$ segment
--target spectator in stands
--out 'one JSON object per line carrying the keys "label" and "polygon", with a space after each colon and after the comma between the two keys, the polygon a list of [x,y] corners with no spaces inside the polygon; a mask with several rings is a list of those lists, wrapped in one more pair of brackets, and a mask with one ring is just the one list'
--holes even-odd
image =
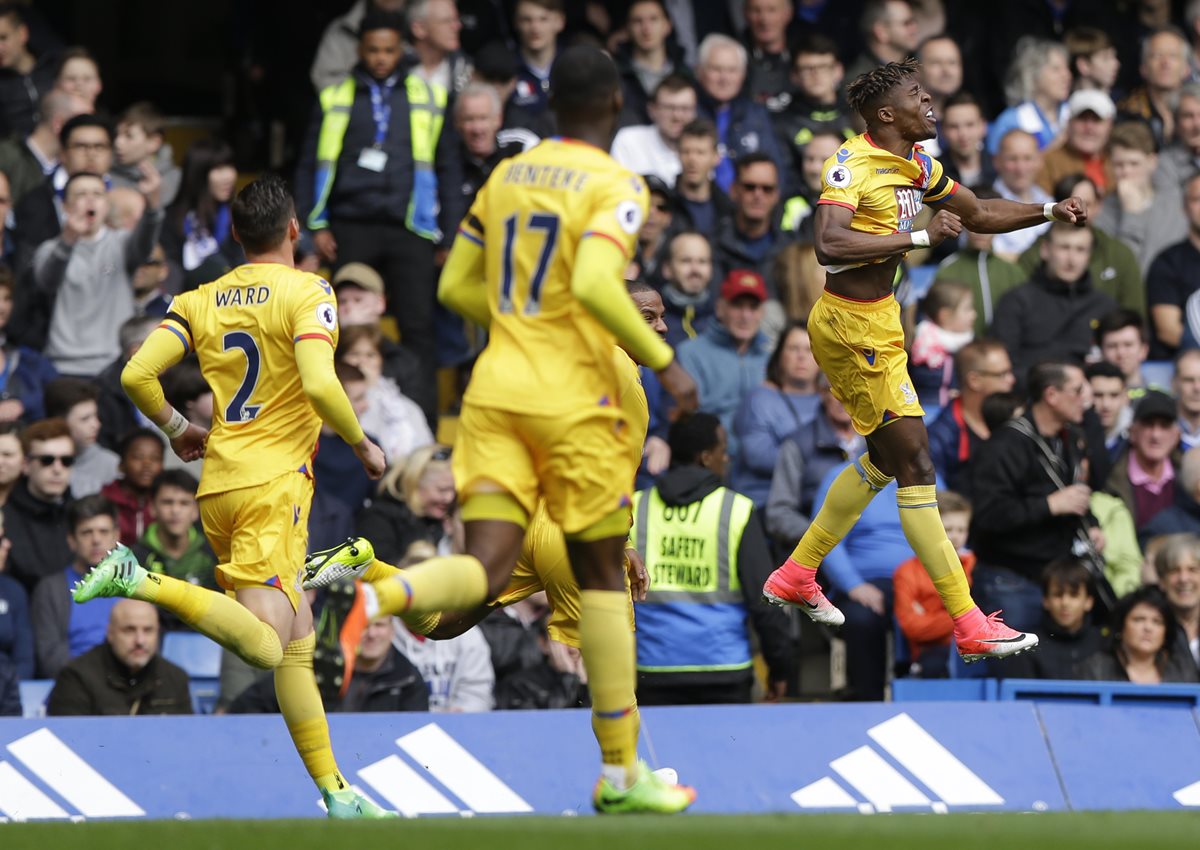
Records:
{"label": "spectator in stands", "polygon": [[974,327],[977,316],[972,288],[965,284],[948,281],[935,281],[920,303],[920,310],[924,317],[917,325],[911,344],[909,371],[919,401],[929,416],[949,402],[957,384],[954,368],[954,355],[974,338]]}
{"label": "spectator in stands", "polygon": [[1181,86],[1190,78],[1189,44],[1176,27],[1168,26],[1149,33],[1142,41],[1140,73],[1143,83],[1119,104],[1121,112],[1141,119],[1149,125],[1157,148],[1161,149],[1175,138],[1173,106]]}
{"label": "spectator in stands", "polygon": [[42,577],[59,572],[72,556],[66,540],[68,531],[66,512],[70,502],[69,493],[71,470],[75,457],[75,449],[67,424],[60,419],[48,419],[30,425],[20,434],[24,456],[23,475],[11,492],[3,508],[5,534],[11,545],[7,565],[8,572],[30,591]]}
{"label": "spectator in stands", "polygon": [[1157,390],[1147,390],[1136,404],[1129,432],[1128,446],[1116,458],[1105,488],[1122,498],[1140,528],[1157,514],[1174,503],[1176,490],[1176,471],[1182,459],[1179,450],[1178,407],[1173,397]]}
{"label": "spectator in stands", "polygon": [[700,47],[697,77],[700,88],[699,114],[713,122],[717,130],[718,149],[722,155],[715,172],[715,184],[723,191],[730,192],[737,176],[735,165],[748,155],[762,155],[776,166],[776,191],[780,177],[784,174],[783,159],[769,115],[765,108],[742,93],[747,71],[748,56],[745,47],[727,35],[713,34],[706,38]]}
{"label": "spectator in stands", "polygon": [[1113,188],[1114,182],[1108,146],[1116,108],[1110,97],[1103,92],[1093,89],[1081,89],[1073,93],[1067,103],[1068,119],[1062,145],[1047,150],[1044,155],[1042,167],[1038,177],[1038,184],[1046,193],[1053,194],[1060,179],[1069,175],[1082,174],[1091,180],[1102,197]]}
{"label": "spectator in stands", "polygon": [[110,173],[112,186],[137,188],[142,179],[142,164],[149,162],[161,175],[160,203],[169,208],[178,194],[182,176],[180,169],[174,164],[172,148],[164,142],[165,118],[149,101],[140,101],[126,108],[117,119],[114,143],[114,164]]}
{"label": "spectator in stands", "polygon": [[786,109],[791,99],[788,85],[791,62],[787,33],[794,13],[792,0],[745,0],[744,7],[746,22],[746,42],[750,53],[745,91],[750,98],[766,107],[770,113],[777,114]]}
{"label": "spectator in stands", "polygon": [[961,184],[973,187],[991,187],[997,176],[991,155],[986,149],[984,142],[988,129],[981,105],[973,95],[964,91],[950,96],[946,101],[941,113],[935,113],[941,122],[942,162],[945,174]]}
{"label": "spectator in stands", "polygon": [[1064,43],[1068,50],[1070,66],[1073,75],[1075,91],[1096,90],[1111,98],[1122,65],[1115,46],[1107,33],[1100,29],[1090,26],[1080,26],[1065,32]]}
{"label": "spectator in stands", "polygon": [[14,134],[22,138],[34,128],[36,108],[42,96],[49,92],[53,86],[59,60],[57,56],[44,52],[36,56],[29,50],[29,31],[24,4],[7,2],[0,6],[0,135]]}
{"label": "spectator in stands", "polygon": [[557,55],[557,40],[566,23],[562,0],[517,0],[513,14],[520,61],[515,91],[512,96],[514,104],[535,114],[547,112],[550,70]]}
{"label": "spectator in stands", "polygon": [[776,211],[781,195],[780,171],[773,160],[764,153],[751,153],[738,160],[735,180],[730,190],[733,212],[718,222],[713,247],[718,276],[722,278],[734,269],[752,269],[763,278],[770,298],[778,299],[778,292],[773,276],[776,259],[785,246],[794,241],[795,235],[780,229]]}
{"label": "spectator in stands", "polygon": [[[364,470],[352,463],[353,448],[331,428],[323,422],[320,434],[320,450],[313,459],[312,467],[315,489],[308,521],[309,551],[317,551],[339,545],[354,534],[355,518],[373,494],[375,486]],[[335,363],[335,373],[357,416],[362,417],[367,408],[367,379],[360,368],[338,359]]]}
{"label": "spectator in stands", "polygon": [[[972,460],[971,480],[974,508],[971,536],[978,560],[975,576],[975,594],[984,610],[1005,610],[1005,622],[1017,624],[1013,628],[1034,629],[1039,619],[1043,601],[1037,581],[1046,562],[1071,555],[1079,535],[1091,521],[1089,510],[1091,489],[1084,481],[1085,440],[1078,426],[1083,418],[1086,386],[1083,371],[1073,363],[1049,361],[1037,364],[1029,373],[1028,390],[1031,403],[1025,413],[992,432]],[[1095,531],[1088,532],[1094,546],[1102,541]]]}
{"label": "spectator in stands", "polygon": [[1084,371],[1089,384],[1093,408],[1104,430],[1105,448],[1114,460],[1126,448],[1129,427],[1133,419],[1133,409],[1124,374],[1118,366],[1108,360],[1089,364]]}
{"label": "spectator in stands", "polygon": [[521,141],[514,139],[499,140],[499,135],[503,121],[502,104],[494,88],[484,83],[471,83],[458,94],[454,104],[454,120],[462,145],[460,153],[463,161],[463,208],[468,208],[494,169],[502,160],[521,152],[525,148]]}
{"label": "spectator in stands", "polygon": [[613,158],[635,173],[655,176],[668,187],[675,185],[680,172],[679,143],[683,128],[696,118],[696,93],[689,80],[680,75],[672,74],[663,79],[654,91],[653,100],[647,105],[651,124],[625,127],[619,130],[613,140],[611,151]]}
{"label": "spectator in stands", "polygon": [[1057,358],[1082,363],[1094,344],[1093,324],[1117,306],[1111,296],[1094,288],[1088,268],[1093,239],[1092,231],[1057,222],[1052,225],[1041,251],[1043,262],[1027,282],[1004,295],[996,305],[992,334],[1008,348],[1018,375],[1025,375],[1032,365],[1045,360]]}
{"label": "spectator in stands", "polygon": [[43,97],[38,109],[38,120],[29,136],[12,135],[0,141],[0,170],[8,177],[11,205],[15,208],[29,191],[45,182],[58,168],[61,145],[59,135],[64,124],[73,117],[88,111],[85,104],[79,97],[58,91],[52,91]]}
{"label": "spectator in stands", "polygon": [[751,390],[763,381],[770,352],[769,344],[761,328],[767,292],[762,276],[752,271],[737,268],[728,274],[722,284],[716,308],[716,321],[694,339],[681,343],[677,350],[678,360],[696,380],[702,409],[719,417],[729,436],[730,457],[739,458],[739,445],[732,428],[734,416]]}
{"label": "spectator in stands", "polygon": [[[934,586],[919,558],[913,557],[897,566],[893,577],[895,619],[909,646],[910,665],[908,675],[917,678],[946,678],[948,674],[953,631],[953,620],[946,611]],[[967,547],[971,510],[970,501],[951,490],[942,490],[937,495],[938,509],[947,537],[956,550],[963,567],[966,579],[970,583],[976,557]]]}
{"label": "spectator in stands", "polygon": [[839,60],[837,44],[821,32],[810,32],[803,37],[794,50],[791,68],[792,95],[785,110],[773,117],[784,151],[790,153],[791,171],[800,173],[808,144],[819,131],[831,132],[843,140],[855,135],[854,124],[843,94],[844,67]]}
{"label": "spectator in stands", "polygon": [[143,421],[121,386],[120,379],[121,371],[149,334],[161,321],[157,318],[145,316],[131,318],[119,327],[118,338],[121,354],[99,374],[94,383],[101,390],[98,404],[101,427],[99,442],[107,449],[114,450],[118,447],[122,436],[137,426]]}
{"label": "spectator in stands", "polygon": [[766,379],[762,385],[751,390],[744,400],[734,419],[734,431],[742,448],[738,461],[734,465],[730,482],[736,491],[750,498],[758,509],[765,507],[781,443],[815,414],[818,405],[817,380],[819,369],[813,356],[806,326],[800,322],[790,322],[782,332],[766,366]]}
{"label": "spectator in stands", "polygon": [[715,299],[712,292],[713,266],[711,245],[704,235],[694,230],[681,230],[670,237],[660,272],[664,283],[661,293],[665,311],[664,318],[667,325],[667,342],[674,348],[703,332],[713,320],[715,309]]}
{"label": "spectator in stands", "polygon": [[20,717],[22,713],[22,704],[17,673],[11,661],[0,655],[0,716]]}
{"label": "spectator in stands", "polygon": [[99,493],[102,488],[118,478],[121,458],[115,453],[99,445],[98,440],[101,425],[98,413],[99,391],[94,383],[76,378],[59,378],[46,385],[46,415],[65,421],[75,446],[75,459],[71,475],[71,494],[75,499]]}
{"label": "spectator in stands", "polygon": [[[975,317],[971,331],[976,338],[987,333],[993,322],[996,305],[1004,295],[1020,286],[1028,277],[1019,267],[992,252],[994,235],[965,230],[965,247],[945,259],[937,268],[936,281],[962,284],[972,291]],[[977,198],[991,200],[1000,196],[989,188],[976,189]]]}
{"label": "spectator in stands", "polygon": [[78,656],[103,642],[110,612],[117,601],[110,599],[99,600],[97,605],[78,606],[71,603],[70,588],[119,543],[116,507],[103,496],[95,495],[73,502],[66,508],[66,542],[72,555],[64,569],[60,563],[38,582],[31,595],[31,612],[34,629],[37,663],[40,678],[55,678],[70,659]]}
{"label": "spectator in stands", "polygon": [[[58,376],[52,364],[36,350],[9,340],[8,336],[14,301],[14,285],[11,271],[0,263],[0,423],[13,422],[31,422],[45,417],[44,394],[46,385]],[[0,178],[0,190],[4,183]]]}
{"label": "spectator in stands", "polygon": [[149,603],[130,599],[113,600],[104,641],[63,667],[47,700],[48,716],[129,715],[182,715],[193,713],[187,673],[159,655],[160,632],[157,609]]}
{"label": "spectator in stands", "polygon": [[[961,50],[953,37],[938,29],[935,34],[926,38],[915,52],[922,69],[923,87],[930,96],[935,118],[940,122],[943,117],[947,99],[961,91],[963,84],[963,70]],[[922,142],[923,149],[935,156],[940,156],[942,152],[940,131],[938,136]]]}
{"label": "spectator in stands", "polygon": [[380,444],[389,460],[402,460],[415,449],[433,442],[433,437],[421,408],[403,393],[393,380],[383,374],[382,338],[378,328],[368,325],[355,325],[342,328],[338,344],[338,359],[356,367],[364,374],[367,384],[367,406],[361,417],[363,428],[380,440]]}
{"label": "spectator in stands", "polygon": [[672,227],[675,206],[673,193],[664,182],[654,175],[643,175],[650,195],[648,212],[639,229],[636,249],[626,273],[626,280],[643,280],[659,282],[659,265],[667,249],[667,239]]}
{"label": "spectator in stands", "polygon": [[[33,679],[35,672],[34,636],[28,598],[20,583],[0,570],[0,659],[11,664],[18,679]],[[7,559],[8,544],[6,540],[0,540],[0,563]]]}
{"label": "spectator in stands", "polygon": [[[436,284],[435,255],[439,241],[451,239],[461,218],[461,172],[457,136],[451,123],[439,127],[438,115],[446,110],[449,92],[406,73],[401,60],[402,41],[392,18],[370,17],[363,21],[360,46],[361,60],[349,77],[322,92],[322,101],[309,126],[296,176],[297,209],[310,231],[321,260],[332,263],[364,262],[379,270],[384,280],[388,306],[400,327],[403,344],[419,357],[425,372],[432,377],[435,361],[433,322]],[[521,0],[518,18],[528,9],[541,9],[536,0]]]}
{"label": "spectator in stands", "polygon": [[515,103],[513,97],[517,84],[517,74],[521,65],[517,55],[503,44],[492,41],[474,54],[473,80],[487,85],[495,90],[503,106],[503,130],[507,138],[519,141],[527,149],[537,144],[539,140],[555,134],[555,118],[549,110],[536,113]]}
{"label": "spectator in stands", "polygon": [[320,92],[329,86],[340,82],[358,61],[359,35],[362,22],[368,14],[391,14],[399,17],[406,4],[406,0],[356,0],[352,7],[344,14],[331,21],[325,29],[314,57],[310,72],[310,79],[316,92]]}
{"label": "spectator in stands", "polygon": [[240,245],[233,239],[230,208],[238,177],[232,148],[221,139],[208,139],[194,142],[186,152],[179,191],[168,212],[162,238],[169,258],[183,269],[185,276],[185,289],[193,289],[224,274],[229,268],[241,263],[244,258]]}
{"label": "spectator in stands", "polygon": [[[645,561],[652,582],[645,599],[636,602],[637,622],[638,702],[644,705],[750,702],[754,676],[749,619],[768,666],[767,700],[776,701],[784,695],[792,666],[787,618],[763,601],[760,589],[772,566],[760,520],[751,501],[722,485],[729,464],[724,430],[716,416],[700,412],[675,421],[670,428],[671,468],[649,489],[634,494],[632,537]],[[736,548],[722,549],[719,540],[739,541]]]}
{"label": "spectator in stands", "polygon": [[1193,350],[1181,352],[1175,359],[1172,380],[1172,391],[1178,402],[1180,414],[1178,422],[1181,436],[1181,447],[1185,452],[1200,444],[1200,352]]}
{"label": "spectator in stands", "polygon": [[988,152],[998,155],[1005,137],[1015,129],[1021,129],[1035,140],[1037,150],[1044,150],[1059,137],[1067,121],[1067,101],[1071,91],[1071,73],[1066,48],[1059,42],[1030,36],[1020,39],[1014,49],[1006,77],[1005,91],[1009,106],[991,123],[987,139]]}
{"label": "spectator in stands", "polygon": [[1154,332],[1154,341],[1150,355],[1152,359],[1164,359],[1174,355],[1183,343],[1185,320],[1184,309],[1190,296],[1200,288],[1200,173],[1189,178],[1184,185],[1183,205],[1188,226],[1186,237],[1162,251],[1153,261],[1146,274],[1147,301]]}
{"label": "spectator in stands", "polygon": [[450,447],[435,444],[418,449],[406,458],[392,464],[379,483],[378,496],[361,514],[357,527],[358,534],[372,541],[378,558],[388,563],[396,564],[403,560],[413,543],[422,541],[440,549],[448,549],[450,544],[448,530],[456,499],[455,487],[450,465]]}
{"label": "spectator in stands", "polygon": [[[623,126],[648,124],[655,121],[647,108],[662,82],[672,75],[687,75],[688,71],[682,53],[670,37],[673,32],[672,22],[663,0],[634,0],[629,4],[625,24],[630,39],[620,46],[614,56],[621,74],[624,103],[621,122]],[[634,172],[643,173],[641,169],[634,168]]]}
{"label": "spectator in stands", "polygon": [[49,318],[45,353],[60,373],[84,377],[97,376],[120,352],[111,330],[134,315],[131,275],[150,256],[164,218],[157,199],[161,181],[152,166],[146,165],[139,188],[147,200],[147,210],[133,233],[107,230],[105,223],[108,207],[104,177],[83,171],[71,177],[65,189],[64,206],[67,213],[61,236],[40,246],[34,258],[34,277],[43,313]]}
{"label": "spectator in stands", "polygon": [[97,61],[87,48],[77,46],[68,48],[59,55],[59,63],[54,82],[55,89],[81,98],[87,105],[86,112],[96,113],[98,99],[103,90],[103,83]]}
{"label": "spectator in stands", "polygon": [[1183,533],[1200,534],[1200,451],[1189,450],[1182,455],[1177,478],[1174,503],[1158,512],[1151,521],[1137,529],[1139,544],[1149,552],[1149,545],[1152,540],[1163,535]]}
{"label": "spectator in stands", "polygon": [[890,62],[900,62],[915,51],[918,46],[918,29],[912,6],[907,0],[868,0],[860,19],[860,31],[864,50],[847,69],[846,79],[850,81],[880,65]]}
{"label": "spectator in stands", "polygon": [[675,186],[683,211],[690,220],[690,226],[710,240],[715,239],[718,221],[733,213],[733,206],[727,195],[714,182],[715,171],[721,160],[716,127],[706,119],[697,119],[684,127],[679,141],[680,173]]}
{"label": "spectator in stands", "polygon": [[163,469],[165,446],[162,439],[153,429],[139,428],[130,432],[122,439],[118,453],[120,460],[119,470],[121,477],[102,488],[101,493],[117,507],[119,520],[119,539],[125,545],[132,546],[139,540],[153,521],[151,502],[152,485],[155,479]]}
{"label": "spectator in stands", "polygon": [[[1001,137],[993,153],[995,166],[998,176],[992,188],[1004,199],[1026,203],[1044,204],[1053,200],[1036,182],[1042,163],[1042,156],[1039,150],[1037,138],[1029,132],[1019,128],[1009,130]],[[1037,225],[1008,233],[997,234],[993,237],[992,250],[1001,257],[1012,262],[1042,234],[1048,232],[1051,222],[1044,222]]]}
{"label": "spectator in stands", "polygon": [[1093,577],[1086,563],[1078,558],[1067,557],[1054,560],[1046,565],[1041,575],[1044,613],[1038,633],[1041,641],[1037,652],[1023,654],[1001,669],[1006,678],[1068,680],[1080,678],[1080,665],[1105,647],[1103,633],[1092,622],[1092,613],[1096,602]]}
{"label": "spectator in stands", "polygon": [[1106,681],[1126,681],[1140,684],[1179,683],[1194,683],[1200,680],[1200,674],[1193,659],[1181,650],[1177,634],[1179,627],[1166,599],[1157,587],[1145,587],[1121,599],[1112,615],[1112,635],[1110,647],[1095,653],[1078,667],[1081,679]]}
{"label": "spectator in stands", "polygon": [[951,490],[967,495],[971,489],[970,465],[981,443],[990,437],[991,431],[983,416],[983,402],[992,394],[1010,392],[1016,382],[1010,358],[1003,345],[996,340],[984,338],[967,343],[954,356],[954,366],[958,379],[959,395],[939,412],[928,428],[930,455],[938,475]]}
{"label": "spectator in stands", "polygon": [[[213,420],[213,393],[205,380],[200,368],[198,357],[193,353],[186,356],[175,366],[165,372],[162,379],[163,390],[167,403],[182,413],[191,422],[202,428],[211,429]],[[173,450],[165,453],[163,465],[164,469],[183,469],[199,479],[203,470],[203,458],[184,462]]]}
{"label": "spectator in stands", "polygon": [[156,244],[147,259],[135,269],[131,280],[135,315],[161,319],[168,311],[172,296],[167,292],[165,285],[171,273],[166,257],[165,251],[160,244]]}
{"label": "spectator in stands", "polygon": [[199,508],[196,496],[198,481],[186,471],[174,469],[162,471],[154,477],[150,490],[150,509],[153,520],[132,548],[140,563],[150,571],[213,589],[217,588],[214,572],[217,562],[215,555],[197,526],[199,521]]}
{"label": "spectator in stands", "polygon": [[[14,423],[0,423],[0,507],[7,503],[9,498],[21,477],[25,459],[18,426]],[[0,546],[5,541],[0,540]]]}
{"label": "spectator in stands", "polygon": [[405,20],[411,41],[409,48],[416,60],[411,72],[430,85],[439,87],[452,94],[459,94],[471,80],[471,62],[461,49],[459,34],[462,26],[454,0],[407,0],[405,11]]}
{"label": "spectator in stands", "polygon": [[1190,658],[1200,671],[1200,538],[1195,533],[1171,535],[1155,555],[1154,564],[1159,584],[1174,615],[1178,626],[1175,654],[1184,659]]}
{"label": "spectator in stands", "polygon": [[1200,82],[1187,82],[1179,90],[1177,104],[1174,109],[1175,129],[1175,140],[1159,151],[1155,181],[1156,185],[1171,187],[1183,186],[1185,182],[1197,173],[1197,160],[1200,156]]}
{"label": "spectator in stands", "polygon": [[765,509],[766,527],[773,539],[789,546],[802,537],[811,522],[817,490],[830,470],[859,455],[867,448],[864,438],[855,431],[843,404],[831,394],[827,377],[822,373],[817,374],[819,405],[812,415],[782,441],[779,447]]}
{"label": "spectator in stands", "polygon": [[496,610],[478,624],[489,645],[492,664],[496,675],[495,706],[497,710],[559,708],[579,706],[586,687],[581,680],[587,678],[577,648],[547,638],[546,625],[550,610],[543,591],[529,598]]}
{"label": "spectator in stands", "polygon": [[1154,177],[1157,160],[1155,142],[1148,128],[1142,122],[1124,122],[1114,127],[1109,142],[1110,159],[1115,181],[1114,189],[1105,200],[1094,221],[1095,226],[1120,239],[1134,251],[1143,274],[1147,272],[1155,258],[1164,250],[1187,236],[1187,222],[1178,212],[1178,194],[1174,187],[1155,186]]}
{"label": "spectator in stands", "polygon": [[1125,309],[1118,309],[1100,317],[1095,330],[1096,343],[1104,360],[1113,363],[1121,370],[1127,389],[1133,391],[1145,389],[1147,385],[1142,369],[1148,355],[1148,345],[1145,339],[1145,326],[1141,315],[1134,311]]}
{"label": "spectator in stands", "polygon": [[837,152],[846,139],[839,133],[829,129],[818,129],[804,132],[809,138],[806,144],[799,150],[797,163],[799,179],[793,187],[794,194],[785,201],[781,227],[785,231],[797,231],[815,210],[823,188],[824,163]]}

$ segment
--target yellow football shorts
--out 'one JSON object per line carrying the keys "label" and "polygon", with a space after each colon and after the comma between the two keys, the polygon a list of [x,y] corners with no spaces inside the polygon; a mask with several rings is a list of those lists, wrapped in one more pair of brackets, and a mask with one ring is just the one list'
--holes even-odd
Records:
{"label": "yellow football shorts", "polygon": [[306,554],[308,535],[307,525],[313,493],[313,482],[308,476],[297,471],[278,477],[261,485],[205,495],[198,502],[205,533],[218,559],[216,577],[219,585],[228,591],[249,587],[271,587],[282,590],[296,610],[301,592],[301,574]]}
{"label": "yellow football shorts", "polygon": [[857,432],[865,436],[871,434],[890,421],[905,416],[923,417],[924,413],[910,379],[899,305],[893,296],[867,302],[857,301],[826,292],[818,299],[809,316],[808,327],[814,357],[829,381],[833,395],[843,403]]}
{"label": "yellow football shorts", "polygon": [[636,472],[628,445],[629,433],[622,410],[616,406],[597,406],[558,416],[535,416],[464,404],[458,427],[452,465],[460,500],[465,504],[474,493],[500,489],[510,494],[532,518],[540,498],[545,499],[548,516],[568,534],[580,533],[631,503],[630,489]]}
{"label": "yellow football shorts", "polygon": [[[526,532],[523,547],[515,570],[502,594],[492,603],[492,607],[500,608],[523,600],[540,591],[545,590],[552,611],[546,628],[551,639],[579,648],[580,589],[570,566],[564,533],[550,518],[544,502],[539,502]],[[628,600],[628,609],[631,632],[634,627],[634,614],[632,600]],[[625,584],[627,599],[629,594],[628,562],[625,563]]]}

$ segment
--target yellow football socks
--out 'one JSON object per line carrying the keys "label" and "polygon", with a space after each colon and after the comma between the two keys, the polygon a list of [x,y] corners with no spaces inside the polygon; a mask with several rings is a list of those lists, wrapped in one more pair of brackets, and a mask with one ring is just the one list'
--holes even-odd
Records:
{"label": "yellow football socks", "polygon": [[373,584],[399,575],[402,571],[397,567],[377,559],[376,558],[361,576],[361,580]]}
{"label": "yellow football socks", "polygon": [[937,507],[935,485],[902,487],[898,489],[897,495],[901,524],[906,537],[934,584],[948,613],[954,618],[975,607],[959,557],[946,535]]}
{"label": "yellow football socks", "polygon": [[793,551],[789,559],[797,565],[815,571],[825,557],[844,537],[859,519],[863,511],[877,493],[894,479],[885,475],[872,464],[868,454],[864,453],[857,462],[843,469],[832,484],[818,513]]}
{"label": "yellow football socks", "polygon": [[164,575],[151,573],[142,581],[137,590],[136,597],[170,611],[198,631],[233,652],[248,663],[261,669],[272,669],[280,663],[283,653],[279,637],[274,628],[258,619],[251,611],[227,595]]}
{"label": "yellow football socks", "polygon": [[473,609],[486,601],[488,589],[487,574],[481,562],[472,556],[456,555],[430,559],[373,585],[379,604],[379,614],[419,614]]}
{"label": "yellow football socks", "polygon": [[580,648],[587,671],[593,707],[592,718],[593,729],[601,750],[602,761],[606,774],[614,768],[623,769],[626,788],[636,780],[637,740],[639,721],[635,695],[635,663],[634,644],[628,618],[628,598],[624,592],[583,590],[581,594]]}
{"label": "yellow football socks", "polygon": [[313,654],[315,646],[315,633],[310,633],[306,637],[290,642],[284,652],[282,662],[276,667],[274,677],[276,694],[280,710],[296,748],[307,770],[319,789],[335,791],[346,789],[348,785],[338,770],[332,751],[326,717],[313,671]]}

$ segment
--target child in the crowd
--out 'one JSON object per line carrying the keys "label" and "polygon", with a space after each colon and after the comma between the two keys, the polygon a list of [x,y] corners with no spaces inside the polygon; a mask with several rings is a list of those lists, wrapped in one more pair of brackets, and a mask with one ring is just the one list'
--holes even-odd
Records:
{"label": "child in the crowd", "polygon": [[150,102],[142,101],[131,105],[118,117],[114,142],[114,162],[109,174],[113,187],[135,187],[142,178],[142,164],[148,162],[157,169],[162,178],[161,203],[166,208],[175,198],[180,187],[181,171],[175,164],[171,147],[164,142],[164,117]]}
{"label": "child in the crowd", "polygon": [[119,470],[123,477],[103,487],[101,493],[117,506],[119,522],[119,540],[127,546],[132,546],[139,540],[153,521],[150,496],[152,484],[163,468],[165,445],[158,432],[147,428],[138,428],[126,435],[121,442]]}
{"label": "child in the crowd", "polygon": [[969,286],[955,281],[935,281],[921,303],[921,313],[925,316],[916,327],[910,358],[910,373],[919,401],[926,409],[944,406],[951,400],[951,390],[956,384],[953,366],[955,353],[973,339],[976,316],[973,292]]}
{"label": "child in the crowd", "polygon": [[[895,594],[895,616],[910,647],[911,661],[910,675],[917,678],[945,678],[948,673],[949,652],[952,648],[953,621],[944,608],[937,590],[920,560],[914,557],[898,566],[893,578]],[[964,496],[944,489],[936,495],[939,513],[948,538],[958,552],[968,582],[970,582],[976,558],[966,547],[971,515],[971,504]]]}
{"label": "child in the crowd", "polygon": [[76,499],[96,494],[119,477],[120,456],[98,443],[101,425],[98,413],[99,390],[94,383],[78,378],[63,377],[46,384],[45,397],[47,416],[65,420],[76,447],[75,463],[71,475],[71,494]]}
{"label": "child in the crowd", "polygon": [[1024,654],[1010,660],[1001,669],[1006,678],[1079,679],[1078,665],[1105,647],[1101,630],[1091,623],[1091,614],[1095,601],[1093,578],[1084,562],[1076,558],[1061,558],[1047,564],[1042,573],[1042,586],[1044,615],[1043,624],[1039,630],[1040,643],[1037,652]]}
{"label": "child in the crowd", "polygon": [[165,252],[161,245],[155,245],[150,257],[135,270],[132,277],[134,300],[134,308],[137,315],[160,317],[165,315],[173,297],[166,291],[165,284],[170,273],[167,263]]}

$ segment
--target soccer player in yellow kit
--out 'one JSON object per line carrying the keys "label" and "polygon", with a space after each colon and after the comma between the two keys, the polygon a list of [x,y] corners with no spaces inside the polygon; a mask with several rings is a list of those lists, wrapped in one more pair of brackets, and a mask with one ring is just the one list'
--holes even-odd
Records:
{"label": "soccer player in yellow kit", "polygon": [[684,412],[697,406],[695,383],[674,359],[672,350],[644,323],[623,290],[622,277],[649,206],[646,184],[607,155],[622,102],[618,72],[611,58],[595,48],[574,47],[560,53],[550,75],[550,103],[564,138],[549,139],[497,166],[461,226],[439,283],[439,297],[446,305],[490,329],[489,343],[477,362],[465,395],[453,460],[466,531],[466,555],[432,559],[375,585],[379,613],[416,614],[472,609],[504,592],[518,559],[529,518],[542,497],[550,516],[565,532],[571,564],[580,587],[580,643],[593,698],[593,726],[602,749],[602,774],[592,798],[598,812],[679,811],[691,803],[695,792],[658,779],[637,758],[634,646],[629,624],[623,565],[634,471],[628,423],[617,402],[619,382],[613,358],[614,340],[656,372]]}
{"label": "soccer player in yellow kit", "polygon": [[[886,64],[858,77],[848,88],[848,101],[863,116],[868,132],[850,140],[825,162],[823,191],[815,214],[815,253],[828,272],[825,291],[812,310],[808,324],[814,356],[828,378],[834,395],[844,403],[856,430],[867,438],[868,451],[835,479],[818,514],[786,562],[767,579],[763,593],[770,602],[797,607],[818,622],[840,626],[845,617],[823,594],[814,577],[822,560],[850,530],[874,495],[896,478],[900,518],[905,535],[930,576],[954,622],[957,649],[966,661],[1005,657],[1036,647],[1038,636],[1011,630],[995,614],[985,617],[973,600],[954,546],[948,540],[937,512],[934,473],[922,411],[908,377],[903,331],[892,287],[900,261],[912,247],[930,247],[959,234],[964,226],[976,233],[1010,232],[1049,219],[1084,225],[1088,214],[1079,198],[1043,205],[981,199],[945,175],[940,164],[921,149],[919,142],[937,133],[930,95],[921,87],[916,60]],[[939,208],[925,230],[913,230],[914,220],[926,202]]]}
{"label": "soccer player in yellow kit", "polygon": [[[328,727],[313,672],[314,635],[312,613],[300,587],[313,485],[312,461],[322,420],[352,446],[369,475],[378,479],[386,466],[382,451],[365,436],[334,372],[333,356],[338,334],[335,296],[328,282],[293,268],[293,247],[300,234],[293,203],[281,179],[269,177],[250,183],[231,205],[233,233],[244,248],[248,262],[209,284],[175,298],[168,313],[124,369],[121,383],[140,410],[165,432],[182,460],[206,457],[198,494],[204,530],[218,558],[217,579],[233,597],[144,570],[127,547],[118,546],[78,583],[73,593],[76,603],[100,596],[124,596],[156,603],[258,668],[273,669],[280,708],[299,755],[324,797],[330,817],[355,818],[390,815],[353,791],[338,770],[331,748]],[[158,376],[193,350],[215,398],[211,434],[189,422],[165,401]],[[358,556],[369,561],[374,556],[365,540]]]}

